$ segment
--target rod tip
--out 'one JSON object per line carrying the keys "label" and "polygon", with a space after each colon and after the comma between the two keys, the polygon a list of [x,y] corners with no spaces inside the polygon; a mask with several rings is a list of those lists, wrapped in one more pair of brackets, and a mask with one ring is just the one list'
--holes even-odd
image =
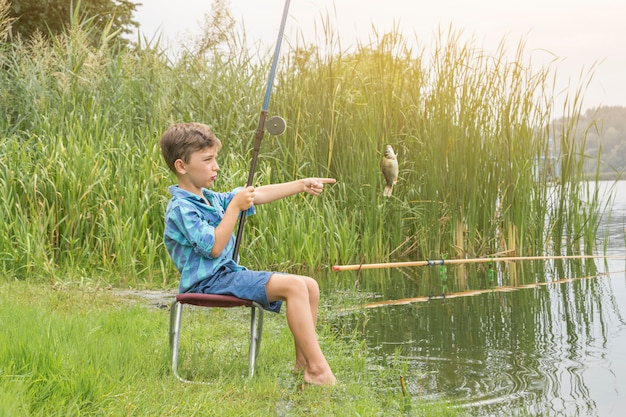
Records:
{"label": "rod tip", "polygon": [[333,272],[334,271],[340,271],[340,266],[334,265],[332,267]]}

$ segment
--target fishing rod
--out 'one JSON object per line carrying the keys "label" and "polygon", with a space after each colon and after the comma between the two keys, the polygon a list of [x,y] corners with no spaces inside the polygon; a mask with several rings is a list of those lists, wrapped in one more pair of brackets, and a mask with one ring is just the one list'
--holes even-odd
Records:
{"label": "fishing rod", "polygon": [[[290,0],[286,0],[285,2],[278,36],[271,66],[265,95],[263,105],[260,114],[254,140],[253,151],[248,178],[246,183],[246,187],[251,186],[253,183],[259,151],[266,127],[269,133],[273,135],[281,135],[285,130],[286,124],[283,118],[276,116],[270,118],[266,120],[267,116],[270,98],[276,70],[290,3]],[[241,211],[239,219],[239,223],[232,259],[237,259],[246,217],[245,211]]]}
{"label": "fishing rod", "polygon": [[502,262],[510,262],[530,260],[587,259],[595,258],[610,259],[626,259],[626,256],[621,256],[617,255],[613,256],[601,255],[559,255],[551,256],[521,256],[499,257],[472,258],[462,259],[448,259],[398,262],[363,264],[347,265],[335,265],[332,267],[333,271],[341,271],[388,268],[414,267],[444,265],[453,265],[477,263]]}

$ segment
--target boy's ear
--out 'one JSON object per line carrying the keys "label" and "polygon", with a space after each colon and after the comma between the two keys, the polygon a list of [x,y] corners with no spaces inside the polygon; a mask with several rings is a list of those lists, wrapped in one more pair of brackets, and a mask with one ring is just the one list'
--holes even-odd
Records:
{"label": "boy's ear", "polygon": [[185,166],[183,161],[181,159],[177,159],[174,163],[174,166],[178,174],[185,174],[186,172]]}

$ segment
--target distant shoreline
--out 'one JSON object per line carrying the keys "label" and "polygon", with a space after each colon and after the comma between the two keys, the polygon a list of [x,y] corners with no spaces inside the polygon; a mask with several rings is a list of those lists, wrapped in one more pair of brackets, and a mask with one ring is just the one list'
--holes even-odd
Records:
{"label": "distant shoreline", "polygon": [[[601,173],[597,175],[597,179],[601,181],[616,181],[625,180],[626,178],[624,174],[625,173],[618,173],[612,172],[614,173]],[[586,179],[590,181],[595,179],[596,178],[596,174],[592,173],[588,173],[584,175],[586,175]]]}

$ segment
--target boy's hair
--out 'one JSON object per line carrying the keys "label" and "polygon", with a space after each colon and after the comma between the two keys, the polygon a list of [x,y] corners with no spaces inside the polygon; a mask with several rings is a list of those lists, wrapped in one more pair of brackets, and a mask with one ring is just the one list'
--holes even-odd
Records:
{"label": "boy's hair", "polygon": [[176,174],[175,161],[180,159],[184,162],[188,163],[190,158],[193,153],[206,148],[216,146],[221,149],[221,142],[206,124],[199,123],[195,123],[181,123],[173,125],[163,134],[160,140],[161,151],[164,159],[171,171]]}

